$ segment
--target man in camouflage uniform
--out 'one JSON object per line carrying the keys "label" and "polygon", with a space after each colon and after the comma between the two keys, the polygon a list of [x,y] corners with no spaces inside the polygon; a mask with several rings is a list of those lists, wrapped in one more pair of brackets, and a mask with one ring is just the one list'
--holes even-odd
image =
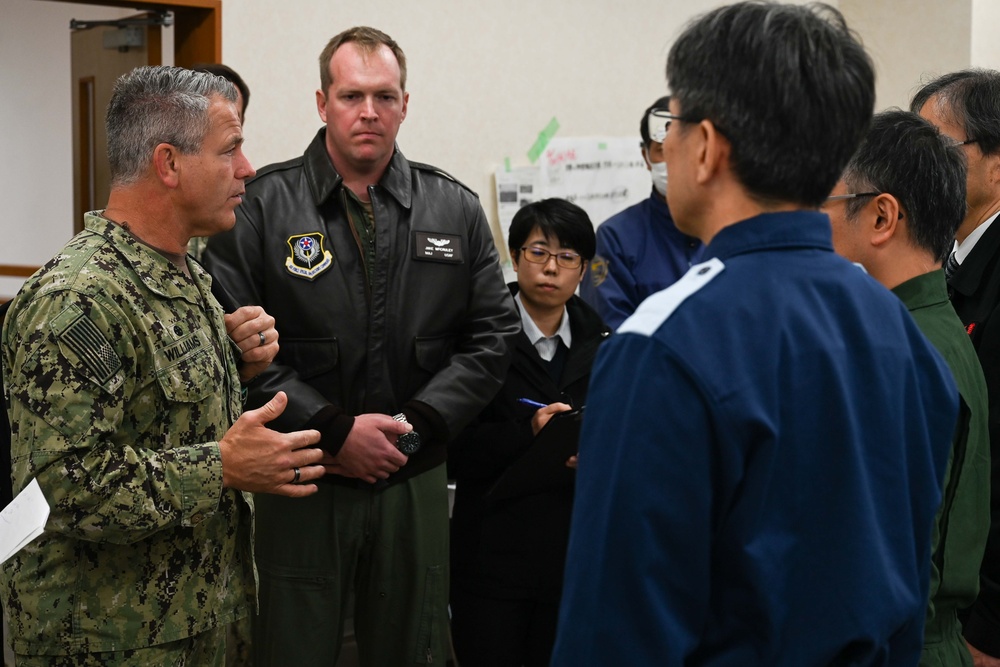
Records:
{"label": "man in camouflage uniform", "polygon": [[15,493],[35,477],[52,509],[44,534],[3,565],[0,590],[10,616],[17,665],[112,665],[223,664],[226,624],[246,615],[255,598],[255,575],[251,547],[252,503],[248,491],[305,497],[317,490],[310,482],[323,474],[315,430],[281,434],[263,427],[285,409],[284,394],[257,410],[241,414],[241,386],[269,365],[279,348],[272,318],[259,307],[243,307],[226,316],[211,292],[211,277],[182,253],[189,238],[231,228],[251,167],[244,155],[235,88],[223,79],[178,68],[140,68],[118,80],[108,111],[108,150],[113,182],[107,209],[86,214],[86,229],[25,284],[13,303],[2,330],[3,376],[12,427],[12,468]]}

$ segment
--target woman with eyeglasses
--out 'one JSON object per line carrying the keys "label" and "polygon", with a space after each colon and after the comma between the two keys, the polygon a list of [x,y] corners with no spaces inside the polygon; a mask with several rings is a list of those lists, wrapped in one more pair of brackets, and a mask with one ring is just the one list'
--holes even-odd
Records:
{"label": "woman with eyeglasses", "polygon": [[578,430],[551,421],[577,418],[566,413],[585,405],[591,367],[600,343],[611,333],[598,314],[575,294],[595,247],[595,233],[589,217],[580,207],[561,199],[546,199],[521,208],[511,222],[508,245],[518,280],[509,285],[522,318],[522,331],[511,348],[512,363],[505,383],[491,404],[449,446],[449,472],[457,484],[451,531],[451,595],[452,627],[456,656],[462,665],[506,667],[548,665],[554,643],[573,497],[576,457],[550,459],[550,466],[540,467],[537,448],[556,447],[574,451]]}

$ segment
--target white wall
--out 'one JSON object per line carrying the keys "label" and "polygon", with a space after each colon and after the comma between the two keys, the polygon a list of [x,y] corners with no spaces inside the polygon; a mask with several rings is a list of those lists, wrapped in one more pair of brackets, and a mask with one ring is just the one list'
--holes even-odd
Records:
{"label": "white wall", "polygon": [[[0,264],[40,265],[49,259],[68,239],[73,229],[73,207],[70,48],[69,22],[72,18],[97,20],[115,18],[134,13],[124,10],[33,0],[0,0],[0,162],[0,196],[4,209],[0,219]],[[0,295],[14,295],[22,280],[0,277]]]}
{"label": "white wall", "polygon": [[972,0],[972,21],[971,62],[972,66],[994,69],[1000,69],[1000,40],[997,36],[996,30],[1000,23],[1000,2],[996,0]]}
{"label": "white wall", "polygon": [[922,82],[941,74],[969,66],[969,49],[972,27],[972,0],[876,0],[841,0],[839,5],[850,26],[858,32],[875,63],[877,79],[877,110],[894,106],[907,109],[911,98]]}
{"label": "white wall", "polygon": [[[559,136],[613,135],[637,136],[637,119],[648,103],[665,92],[664,67],[669,44],[692,16],[724,3],[719,0],[511,0],[501,3],[469,3],[453,0],[338,2],[331,0],[223,0],[223,59],[243,75],[253,91],[247,118],[247,153],[256,166],[300,155],[319,126],[313,95],[318,86],[318,54],[330,36],[351,25],[368,24],[383,29],[399,42],[409,58],[409,111],[398,140],[406,156],[444,168],[481,194],[488,216],[496,223],[491,173],[508,156],[513,165],[527,164],[527,151],[553,115],[560,122]],[[0,199],[4,204],[0,264],[41,265],[63,245],[73,230],[68,21],[72,18],[113,18],[132,12],[36,0],[0,0]],[[878,106],[905,105],[922,75],[969,66],[971,46],[976,64],[1000,67],[997,42],[986,30],[1000,19],[997,0],[842,0],[838,3],[873,55],[878,69]],[[21,281],[0,278],[0,295],[13,295]]]}
{"label": "white wall", "polygon": [[[496,209],[491,174],[509,156],[513,165],[528,164],[527,151],[553,116],[560,121],[559,136],[621,135],[638,137],[638,121],[644,108],[665,92],[664,65],[670,43],[688,17],[722,3],[717,0],[633,0],[625,5],[607,0],[510,0],[500,3],[460,3],[453,0],[427,0],[417,3],[383,0],[350,3],[286,2],[278,13],[271,0],[243,0],[224,4],[224,60],[245,77],[253,92],[246,125],[247,154],[259,165],[300,155],[320,125],[315,106],[315,92],[319,85],[318,55],[331,36],[353,25],[372,25],[390,34],[407,53],[409,109],[397,142],[410,159],[431,163],[449,172],[479,193],[491,220]],[[266,48],[270,44],[282,44],[280,49]]]}

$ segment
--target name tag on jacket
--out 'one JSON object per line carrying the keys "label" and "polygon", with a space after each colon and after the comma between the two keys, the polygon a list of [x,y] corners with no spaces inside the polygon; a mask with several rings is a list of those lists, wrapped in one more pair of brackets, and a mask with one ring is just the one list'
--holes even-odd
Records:
{"label": "name tag on jacket", "polygon": [[417,260],[425,260],[459,264],[463,262],[462,251],[462,239],[460,235],[455,235],[415,231],[413,258]]}

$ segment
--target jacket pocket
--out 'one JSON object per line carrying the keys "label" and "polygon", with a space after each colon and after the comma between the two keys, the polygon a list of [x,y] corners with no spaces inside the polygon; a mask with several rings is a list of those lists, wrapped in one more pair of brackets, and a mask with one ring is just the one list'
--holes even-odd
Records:
{"label": "jacket pocket", "polygon": [[418,367],[427,372],[434,373],[445,365],[454,352],[458,335],[448,333],[436,336],[415,337],[415,354]]}
{"label": "jacket pocket", "polygon": [[339,365],[339,352],[338,339],[334,337],[318,339],[280,339],[280,351],[278,357],[278,361],[295,369],[302,381],[331,371]]}
{"label": "jacket pocket", "polygon": [[[213,349],[206,340],[201,340],[198,351],[174,360],[171,348],[154,352],[154,362],[157,381],[167,399],[171,401],[185,403],[196,403],[219,391],[224,385],[224,372],[220,361],[215,354],[209,351]],[[203,339],[205,336],[203,332],[198,332],[191,339]]]}

